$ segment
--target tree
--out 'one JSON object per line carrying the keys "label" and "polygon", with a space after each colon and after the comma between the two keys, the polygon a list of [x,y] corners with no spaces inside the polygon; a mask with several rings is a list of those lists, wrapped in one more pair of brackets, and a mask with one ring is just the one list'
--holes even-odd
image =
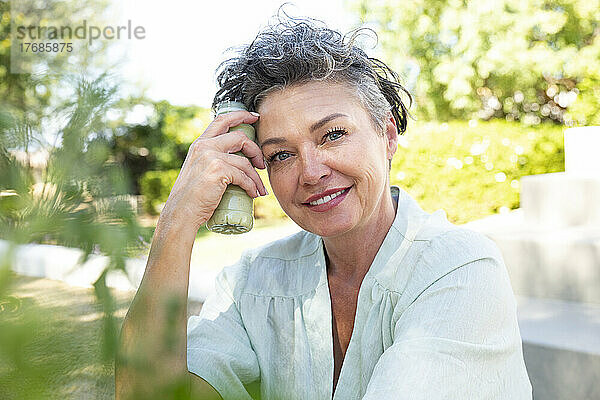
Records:
{"label": "tree", "polygon": [[[110,161],[109,142],[104,134],[103,114],[110,105],[114,89],[98,79],[94,81],[81,80],[75,89],[77,96],[63,111],[66,121],[60,130],[63,146],[51,148],[47,163],[38,179],[33,179],[36,172],[28,158],[21,159],[10,149],[14,144],[14,138],[27,142],[21,135],[31,129],[21,121],[6,113],[0,114],[0,237],[13,243],[51,243],[81,248],[84,252],[82,263],[93,253],[98,252],[109,256],[109,264],[94,284],[97,297],[104,310],[104,353],[108,362],[114,354],[118,329],[113,315],[114,301],[106,285],[106,277],[109,270],[124,270],[126,258],[139,252],[150,235],[137,224],[134,211],[126,200],[119,196],[130,192],[130,186],[120,166]],[[41,385],[34,390],[44,390],[38,373],[20,355],[19,349],[31,345],[32,336],[17,334],[36,324],[37,315],[31,313],[15,324],[1,322],[0,348],[17,348],[9,353],[16,358],[5,360],[6,366],[0,374],[0,381],[15,373],[22,381],[33,380]],[[4,254],[0,263],[0,305],[15,301],[9,290],[12,278],[10,254]]]}
{"label": "tree", "polygon": [[[114,353],[117,334],[116,322],[113,316],[114,302],[105,284],[108,270],[124,270],[126,257],[139,252],[150,234],[139,227],[130,204],[120,196],[132,191],[120,165],[110,159],[109,129],[104,115],[114,102],[115,86],[100,72],[87,70],[102,54],[102,47],[69,56],[39,57],[39,73],[17,73],[11,69],[11,46],[14,51],[15,41],[8,34],[11,21],[24,20],[20,13],[11,16],[12,11],[30,7],[24,14],[42,20],[48,16],[68,24],[83,15],[101,15],[106,0],[94,0],[84,3],[73,0],[36,2],[18,0],[17,7],[10,7],[8,2],[0,1],[0,238],[10,242],[9,251],[0,257],[0,312],[6,311],[7,304],[13,308],[0,319],[0,362],[3,366],[0,375],[1,382],[18,380],[27,396],[18,398],[48,398],[43,373],[32,366],[23,349],[29,348],[36,343],[35,328],[40,321],[35,308],[22,315],[18,308],[19,299],[11,295],[12,267],[12,244],[17,243],[51,243],[81,248],[84,252],[83,263],[92,253],[99,252],[109,257],[109,264],[94,285],[98,301],[104,309],[104,353],[108,363]],[[45,149],[50,156],[41,167],[32,165],[31,149]],[[13,394],[0,384],[0,397],[12,398]],[[53,132],[55,141],[48,143],[45,139]],[[49,121],[57,127],[49,130]],[[69,94],[60,93],[59,88]]]}
{"label": "tree", "polygon": [[407,61],[415,63],[421,71],[415,93],[417,101],[418,113],[426,118],[443,120],[478,117],[488,119],[495,117],[535,124],[545,120],[570,124],[600,123],[600,119],[593,110],[600,102],[600,71],[597,67],[600,57],[600,0],[481,0],[477,1],[455,0],[444,1],[430,0],[401,1],[391,0],[368,1],[360,0],[353,4],[363,25],[372,26],[380,35],[381,48],[386,60],[390,60],[399,71]]}
{"label": "tree", "polygon": [[[75,37],[59,41],[73,43],[73,51],[31,52],[23,52],[19,44],[30,40],[28,35],[21,39],[17,33],[18,26],[30,27],[63,26],[74,28],[85,20],[88,25],[105,26],[105,12],[109,4],[109,0],[92,0],[84,2],[76,0],[50,0],[42,2],[34,0],[13,0],[0,2],[0,108],[17,120],[20,127],[28,126],[28,134],[20,136],[25,140],[11,145],[16,149],[28,150],[54,146],[60,143],[48,142],[48,127],[56,124],[54,117],[65,107],[64,100],[78,96],[74,91],[82,76],[92,81],[102,75],[113,66],[105,57],[108,47],[115,41],[97,40],[92,47],[86,40],[79,40]],[[48,43],[56,41],[40,40],[39,43]],[[71,89],[70,94],[64,92]]]}
{"label": "tree", "polygon": [[144,194],[145,208],[149,213],[157,213],[156,208],[158,204],[165,202],[186,156],[190,145],[205,129],[212,118],[210,109],[194,106],[175,106],[166,101],[153,102],[142,99],[126,99],[118,106],[127,109],[131,108],[128,103],[135,103],[137,108],[144,107],[148,116],[147,121],[141,123],[127,124],[126,112],[122,113],[121,117],[112,122],[113,126],[111,138],[111,153],[116,161],[128,171],[136,194]]}

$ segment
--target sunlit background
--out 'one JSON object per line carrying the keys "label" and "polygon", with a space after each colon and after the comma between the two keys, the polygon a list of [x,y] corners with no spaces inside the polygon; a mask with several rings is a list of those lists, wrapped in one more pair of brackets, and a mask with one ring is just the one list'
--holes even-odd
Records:
{"label": "sunlit background", "polygon": [[[278,11],[281,1],[248,1],[50,0],[0,1],[0,399],[112,398],[114,351],[118,330],[140,279],[158,217],[190,146],[212,119],[211,102],[216,89],[214,72],[230,47],[249,43]],[[600,398],[597,385],[600,355],[600,160],[594,153],[600,144],[600,0],[482,0],[478,1],[304,0],[283,7],[290,16],[311,16],[344,33],[357,28],[371,28],[358,41],[368,54],[389,63],[412,94],[411,120],[393,161],[390,182],[403,188],[428,212],[444,208],[450,221],[487,234],[502,250],[518,301],[526,362],[537,399]],[[297,230],[271,195],[255,200],[255,227],[250,233],[231,238],[199,230],[191,259],[190,312],[197,312],[222,267],[236,261],[242,250],[274,240]],[[74,52],[23,52],[24,39],[16,37],[17,26],[80,26],[85,19],[88,26],[139,26],[144,28],[144,39],[73,39]],[[267,176],[259,172],[271,194]]]}

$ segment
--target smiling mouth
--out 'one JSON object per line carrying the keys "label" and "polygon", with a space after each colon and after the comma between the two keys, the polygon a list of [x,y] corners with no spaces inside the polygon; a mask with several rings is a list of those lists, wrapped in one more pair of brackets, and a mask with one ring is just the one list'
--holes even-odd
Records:
{"label": "smiling mouth", "polygon": [[305,204],[313,206],[324,204],[345,193],[350,189],[350,187],[345,189],[344,189],[332,194],[328,195],[316,200]]}

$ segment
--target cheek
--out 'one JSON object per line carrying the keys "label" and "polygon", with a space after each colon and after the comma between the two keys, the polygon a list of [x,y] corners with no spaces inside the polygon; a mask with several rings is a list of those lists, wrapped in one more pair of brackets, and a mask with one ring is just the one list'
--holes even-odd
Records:
{"label": "cheek", "polygon": [[364,140],[354,143],[343,152],[337,155],[336,162],[339,166],[344,165],[344,169],[353,175],[367,181],[376,181],[387,169],[387,149],[385,145],[380,139],[380,136],[369,141]]}
{"label": "cheek", "polygon": [[284,203],[288,201],[291,197],[293,193],[294,182],[293,178],[293,174],[280,168],[271,168],[268,174],[269,178],[269,182],[273,190],[274,194],[280,203]]}
{"label": "cheek", "polygon": [[370,164],[366,166],[365,166],[363,170],[363,175],[365,180],[369,183],[373,184],[377,183],[380,179],[381,175],[382,175],[379,166],[378,166]]}

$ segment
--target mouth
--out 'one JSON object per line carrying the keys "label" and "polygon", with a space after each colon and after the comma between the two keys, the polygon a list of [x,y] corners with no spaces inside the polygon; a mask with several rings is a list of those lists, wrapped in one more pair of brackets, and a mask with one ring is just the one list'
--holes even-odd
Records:
{"label": "mouth", "polygon": [[311,200],[313,201],[302,203],[310,209],[314,211],[321,212],[326,211],[336,206],[343,201],[346,196],[352,187],[353,186],[343,189],[337,190],[331,194],[331,192],[321,197]]}

